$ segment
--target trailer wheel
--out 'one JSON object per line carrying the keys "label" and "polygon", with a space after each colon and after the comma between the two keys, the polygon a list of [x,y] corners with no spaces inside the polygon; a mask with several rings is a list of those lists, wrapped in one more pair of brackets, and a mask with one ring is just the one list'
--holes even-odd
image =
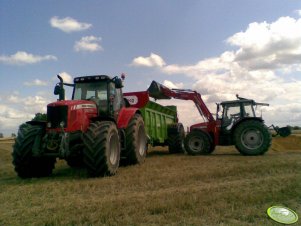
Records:
{"label": "trailer wheel", "polygon": [[267,127],[261,122],[253,120],[249,120],[244,122],[243,122],[235,129],[234,134],[234,139],[235,145],[237,149],[241,154],[246,155],[260,155],[265,153],[269,148],[271,144],[272,139]]}
{"label": "trailer wheel", "polygon": [[177,123],[169,125],[168,130],[167,128],[168,136],[167,142],[169,149],[169,153],[184,153],[184,143],[185,133],[183,125],[180,123]]}
{"label": "trailer wheel", "polygon": [[119,166],[120,156],[120,142],[117,128],[114,122],[108,121],[98,122],[91,123],[86,133],[83,134],[83,140],[84,144],[83,155],[84,163],[88,171],[89,175],[93,177],[104,176],[110,176],[115,174]]}
{"label": "trailer wheel", "polygon": [[209,136],[203,132],[199,130],[193,130],[187,135],[184,141],[185,149],[189,155],[205,155],[209,154],[213,151]]}
{"label": "trailer wheel", "polygon": [[24,178],[38,177],[42,177],[51,175],[53,169],[56,161],[56,159],[52,157],[33,157],[33,145],[34,147],[36,137],[42,139],[42,135],[44,134],[44,129],[40,126],[34,126],[27,124],[19,129],[18,135],[15,142],[13,149],[12,158],[13,156],[13,162],[12,162],[19,177]]}
{"label": "trailer wheel", "polygon": [[126,135],[126,149],[124,153],[124,157],[126,157],[125,162],[124,162],[126,165],[139,164],[143,163],[145,160],[147,148],[147,141],[144,123],[142,116],[138,114],[135,114],[130,121],[125,131]]}

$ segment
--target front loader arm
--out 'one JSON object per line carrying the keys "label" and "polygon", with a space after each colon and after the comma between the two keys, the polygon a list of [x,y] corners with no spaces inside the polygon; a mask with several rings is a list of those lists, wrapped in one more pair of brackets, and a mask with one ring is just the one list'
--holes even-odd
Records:
{"label": "front loader arm", "polygon": [[200,114],[206,118],[209,122],[215,121],[212,115],[203,100],[201,96],[198,92],[192,90],[186,89],[170,89],[167,87],[155,81],[153,81],[148,89],[149,95],[150,96],[156,99],[170,99],[172,98],[184,100],[190,100],[194,102]]}

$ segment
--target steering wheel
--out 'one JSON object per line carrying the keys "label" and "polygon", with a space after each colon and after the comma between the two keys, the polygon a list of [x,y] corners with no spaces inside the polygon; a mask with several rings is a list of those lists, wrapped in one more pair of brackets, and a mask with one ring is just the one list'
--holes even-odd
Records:
{"label": "steering wheel", "polygon": [[236,113],[238,114],[230,114],[231,118],[237,119],[240,118],[240,113]]}

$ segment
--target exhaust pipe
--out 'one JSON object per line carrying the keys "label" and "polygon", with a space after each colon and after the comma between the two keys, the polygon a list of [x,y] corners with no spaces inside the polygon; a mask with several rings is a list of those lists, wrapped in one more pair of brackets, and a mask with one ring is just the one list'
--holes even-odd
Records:
{"label": "exhaust pipe", "polygon": [[63,86],[64,86],[63,78],[59,75],[57,75],[57,76],[60,81],[58,84],[57,83],[54,90],[54,94],[57,95],[59,95],[59,101],[65,100],[65,91]]}

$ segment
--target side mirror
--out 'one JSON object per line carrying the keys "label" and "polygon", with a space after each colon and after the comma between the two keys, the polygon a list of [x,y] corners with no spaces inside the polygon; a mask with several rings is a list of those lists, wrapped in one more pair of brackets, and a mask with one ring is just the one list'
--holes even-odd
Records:
{"label": "side mirror", "polygon": [[56,84],[55,88],[54,89],[54,95],[59,95],[59,100],[62,101],[60,100],[65,100],[65,91],[63,87],[59,84]]}
{"label": "side mirror", "polygon": [[54,89],[54,95],[59,95],[61,92],[61,88],[59,84],[56,84],[55,88]]}

